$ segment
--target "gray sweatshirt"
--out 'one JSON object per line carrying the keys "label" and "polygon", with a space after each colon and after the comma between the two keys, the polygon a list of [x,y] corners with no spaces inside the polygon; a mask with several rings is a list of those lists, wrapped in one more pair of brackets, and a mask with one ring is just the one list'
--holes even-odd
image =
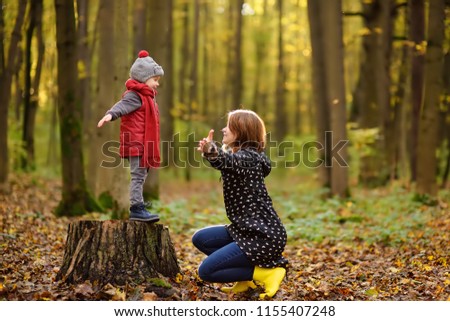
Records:
{"label": "gray sweatshirt", "polygon": [[116,120],[116,119],[133,112],[138,109],[142,106],[142,102],[138,94],[132,91],[129,91],[124,95],[122,99],[115,104],[111,109],[106,112],[106,114],[110,114],[112,116],[112,120]]}

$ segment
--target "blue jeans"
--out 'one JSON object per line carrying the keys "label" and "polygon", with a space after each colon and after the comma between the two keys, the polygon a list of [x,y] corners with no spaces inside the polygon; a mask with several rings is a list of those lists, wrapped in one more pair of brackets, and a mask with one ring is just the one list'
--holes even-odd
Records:
{"label": "blue jeans", "polygon": [[239,247],[229,234],[225,226],[214,226],[200,229],[193,235],[192,240],[194,246],[208,256],[201,264],[198,271],[199,277],[203,280],[209,282],[226,283],[240,281],[248,281],[252,280],[255,265],[251,263],[243,251]]}

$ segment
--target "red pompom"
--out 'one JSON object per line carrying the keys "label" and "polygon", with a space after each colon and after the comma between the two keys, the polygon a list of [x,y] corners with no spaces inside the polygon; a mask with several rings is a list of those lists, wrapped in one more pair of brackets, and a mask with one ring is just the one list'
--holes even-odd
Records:
{"label": "red pompom", "polygon": [[141,50],[138,55],[139,59],[140,58],[148,57],[149,55],[149,53],[145,50]]}

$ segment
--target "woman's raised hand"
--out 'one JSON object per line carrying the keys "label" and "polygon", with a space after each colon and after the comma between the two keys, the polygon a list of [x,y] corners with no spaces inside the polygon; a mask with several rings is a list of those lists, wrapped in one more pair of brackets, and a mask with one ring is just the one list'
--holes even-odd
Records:
{"label": "woman's raised hand", "polygon": [[209,132],[207,137],[200,140],[198,146],[197,150],[201,152],[203,152],[203,149],[206,144],[211,142],[213,141],[213,137],[214,131],[212,128]]}

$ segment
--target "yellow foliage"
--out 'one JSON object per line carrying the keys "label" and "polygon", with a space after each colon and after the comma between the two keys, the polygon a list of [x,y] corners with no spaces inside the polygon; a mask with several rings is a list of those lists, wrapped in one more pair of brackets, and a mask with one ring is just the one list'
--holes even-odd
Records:
{"label": "yellow foliage", "polygon": [[381,28],[375,28],[373,29],[375,33],[380,34],[384,33],[383,32],[383,29]]}
{"label": "yellow foliage", "polygon": [[432,267],[428,265],[424,265],[423,268],[424,271],[430,271],[434,269]]}
{"label": "yellow foliage", "polygon": [[363,28],[359,30],[358,34],[361,36],[366,36],[371,34],[371,30],[368,28]]}
{"label": "yellow foliage", "polygon": [[79,79],[83,79],[87,77],[88,75],[88,71],[87,73],[86,67],[83,61],[82,60],[78,60],[77,64],[78,74]]}
{"label": "yellow foliage", "polygon": [[126,301],[126,294],[122,289],[118,288],[117,288],[113,297],[112,298],[113,301]]}
{"label": "yellow foliage", "polygon": [[183,281],[183,275],[181,273],[177,273],[176,277],[175,278],[175,282],[179,284]]}

